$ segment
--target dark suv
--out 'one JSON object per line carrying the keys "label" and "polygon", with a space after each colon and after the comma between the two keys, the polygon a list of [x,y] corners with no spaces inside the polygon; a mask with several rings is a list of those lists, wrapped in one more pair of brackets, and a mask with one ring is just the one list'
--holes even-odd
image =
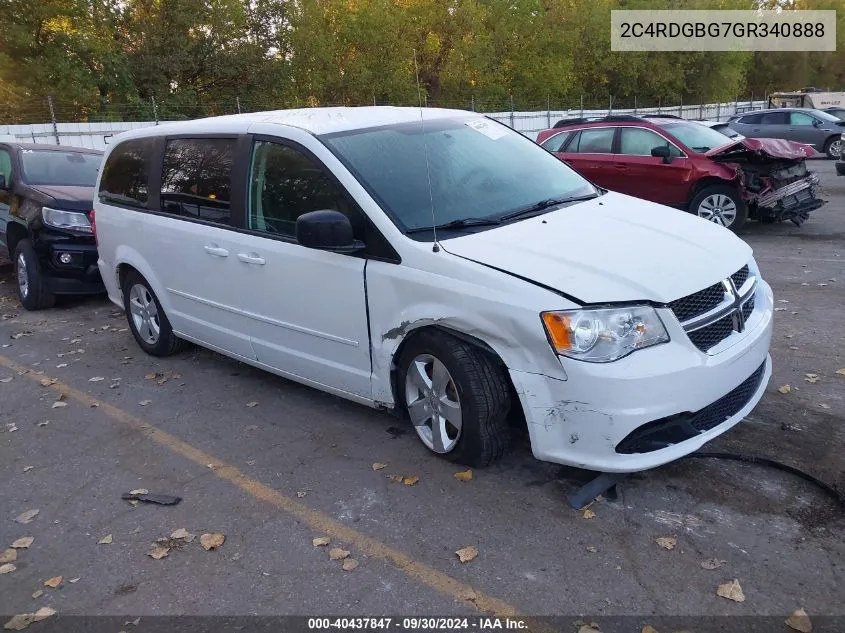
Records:
{"label": "dark suv", "polygon": [[94,187],[102,160],[102,152],[90,149],[34,144],[0,143],[0,254],[4,246],[14,265],[19,298],[25,309],[34,310],[52,307],[56,295],[103,293],[104,289],[97,265],[97,250],[88,213],[93,209]]}

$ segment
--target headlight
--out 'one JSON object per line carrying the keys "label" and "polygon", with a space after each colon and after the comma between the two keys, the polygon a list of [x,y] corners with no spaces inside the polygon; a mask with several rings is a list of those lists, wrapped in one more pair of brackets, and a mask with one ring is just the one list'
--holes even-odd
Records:
{"label": "headlight", "polygon": [[42,207],[42,216],[44,224],[56,228],[73,230],[81,232],[91,233],[91,227],[90,222],[86,214],[82,212],[72,212],[53,209],[46,207]]}
{"label": "headlight", "polygon": [[586,309],[546,312],[541,315],[550,343],[558,354],[580,360],[591,362],[608,362],[616,360],[640,349],[669,341],[669,336],[655,309],[648,306],[629,306],[617,308]]}

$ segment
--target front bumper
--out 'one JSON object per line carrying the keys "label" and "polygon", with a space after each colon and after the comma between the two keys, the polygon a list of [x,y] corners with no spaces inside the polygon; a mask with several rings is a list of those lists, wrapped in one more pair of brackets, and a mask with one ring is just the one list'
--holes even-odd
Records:
{"label": "front bumper", "polygon": [[[38,233],[35,243],[35,249],[39,259],[41,270],[50,291],[54,294],[99,294],[105,291],[97,263],[97,247],[92,237],[43,230]],[[71,259],[68,263],[61,262],[63,255]]]}
{"label": "front bumper", "polygon": [[[662,465],[692,452],[741,421],[761,399],[771,375],[771,360],[768,354],[772,334],[773,302],[771,288],[763,281],[759,281],[754,312],[748,317],[745,332],[733,334],[715,349],[715,354],[703,353],[694,347],[670,311],[660,314],[671,337],[671,342],[636,352],[616,362],[599,364],[562,359],[567,380],[553,379],[541,374],[510,370],[511,376],[523,407],[534,454],[538,459],[603,472],[634,472]],[[753,378],[753,386],[743,394],[744,405],[726,420],[690,438],[658,449],[632,453],[619,452],[616,447],[642,427],[676,416],[690,418],[688,414],[703,411]]]}

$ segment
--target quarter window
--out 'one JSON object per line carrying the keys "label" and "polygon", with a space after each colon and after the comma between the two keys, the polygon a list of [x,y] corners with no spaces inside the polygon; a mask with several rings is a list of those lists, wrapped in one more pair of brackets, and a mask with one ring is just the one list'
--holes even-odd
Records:
{"label": "quarter window", "polygon": [[579,137],[569,144],[568,151],[579,153],[593,153],[608,154],[612,152],[613,137],[615,130],[614,128],[596,128],[581,130]]}
{"label": "quarter window", "polygon": [[222,224],[230,224],[231,179],[233,159],[236,143],[236,139],[206,138],[176,139],[168,141],[165,149],[161,190],[161,211],[170,214]]}
{"label": "quarter window", "polygon": [[249,207],[249,229],[287,236],[294,236],[296,223],[299,216],[312,211],[330,209],[339,211],[349,217],[357,238],[361,235],[360,217],[352,211],[345,193],[329,178],[324,170],[310,157],[290,146],[266,141],[257,141],[254,146],[252,161]]}
{"label": "quarter window", "polygon": [[149,159],[154,146],[154,139],[136,139],[122,142],[111,152],[103,168],[98,195],[101,201],[136,207],[146,207],[148,199],[148,177]]}
{"label": "quarter window", "polygon": [[552,152],[560,152],[566,141],[571,135],[571,133],[561,132],[545,140],[541,145],[545,149]]}
{"label": "quarter window", "polygon": [[651,150],[657,147],[669,147],[671,156],[679,157],[682,155],[679,149],[664,138],[650,130],[634,127],[622,127],[620,130],[620,154],[636,156],[651,156]]}

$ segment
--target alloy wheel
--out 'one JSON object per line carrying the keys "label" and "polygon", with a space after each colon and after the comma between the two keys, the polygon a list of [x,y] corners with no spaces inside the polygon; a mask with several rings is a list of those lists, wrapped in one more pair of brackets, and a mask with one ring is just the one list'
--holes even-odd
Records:
{"label": "alloy wheel", "polygon": [[141,284],[136,284],[131,287],[129,298],[131,316],[133,324],[141,339],[149,345],[154,345],[158,342],[160,334],[160,322],[156,302],[147,287]]}
{"label": "alloy wheel", "polygon": [[462,415],[461,404],[456,385],[446,366],[435,357],[429,354],[421,354],[412,361],[408,368],[405,384],[405,400],[410,418],[419,437],[428,448],[437,453],[444,454],[453,450],[459,441],[462,427]]}
{"label": "alloy wheel", "polygon": [[28,296],[29,288],[29,283],[26,259],[23,253],[19,253],[17,260],[17,279],[20,292],[22,298],[26,298]]}
{"label": "alloy wheel", "polygon": [[702,218],[710,221],[725,227],[730,227],[735,221],[737,217],[737,205],[731,198],[723,194],[712,194],[701,201],[697,210],[697,215]]}

